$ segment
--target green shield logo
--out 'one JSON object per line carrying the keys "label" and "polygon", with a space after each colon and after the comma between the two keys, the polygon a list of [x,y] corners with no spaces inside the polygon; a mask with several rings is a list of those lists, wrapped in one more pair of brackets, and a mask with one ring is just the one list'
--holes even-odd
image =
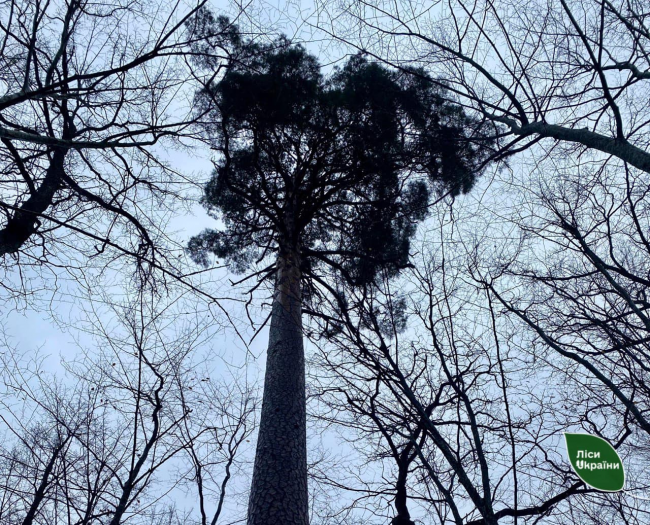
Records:
{"label": "green shield logo", "polygon": [[625,480],[623,465],[620,457],[614,448],[605,440],[599,437],[588,434],[564,433],[569,460],[574,470],[581,480],[593,488],[603,491],[615,492],[623,489]]}

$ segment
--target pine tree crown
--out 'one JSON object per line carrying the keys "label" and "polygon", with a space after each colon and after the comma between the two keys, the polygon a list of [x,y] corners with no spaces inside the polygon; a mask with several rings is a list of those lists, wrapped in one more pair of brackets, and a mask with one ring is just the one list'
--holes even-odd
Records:
{"label": "pine tree crown", "polygon": [[220,154],[202,200],[210,215],[221,221],[223,228],[206,230],[190,240],[189,250],[195,260],[207,265],[210,253],[228,261],[236,272],[245,272],[253,263],[277,252],[299,252],[305,280],[314,277],[324,268],[332,269],[350,285],[369,284],[380,269],[393,276],[408,264],[410,242],[420,221],[427,216],[432,195],[447,191],[454,195],[470,191],[490,151],[490,141],[481,122],[467,115],[461,107],[450,100],[445,88],[421,70],[391,70],[358,53],[328,76],[323,75],[317,58],[282,36],[269,45],[233,38],[233,59],[223,78],[206,86],[196,95],[199,106],[209,117],[202,125]]}

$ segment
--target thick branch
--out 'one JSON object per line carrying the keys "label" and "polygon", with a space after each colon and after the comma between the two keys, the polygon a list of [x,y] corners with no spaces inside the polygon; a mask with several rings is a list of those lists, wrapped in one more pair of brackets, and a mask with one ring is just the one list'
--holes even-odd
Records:
{"label": "thick branch", "polygon": [[37,190],[25,201],[8,221],[5,227],[0,230],[0,256],[17,252],[37,229],[39,225],[39,218],[49,207],[57,190],[61,188],[62,182],[63,166],[67,149],[58,149],[54,151],[43,181]]}
{"label": "thick branch", "polygon": [[528,136],[537,135],[541,137],[577,143],[614,156],[645,172],[650,173],[650,153],[629,143],[627,140],[610,137],[591,131],[587,128],[577,129],[568,128],[558,125],[541,122],[534,122],[520,126],[513,119],[491,116],[495,120],[500,121],[508,125],[514,134],[521,136]]}

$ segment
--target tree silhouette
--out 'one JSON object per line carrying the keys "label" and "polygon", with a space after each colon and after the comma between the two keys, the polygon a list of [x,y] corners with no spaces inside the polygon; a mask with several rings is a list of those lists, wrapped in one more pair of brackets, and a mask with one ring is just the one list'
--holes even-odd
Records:
{"label": "tree silhouette", "polygon": [[[0,4],[0,156],[0,269],[4,274],[2,289],[6,296],[27,297],[32,286],[27,283],[44,270],[63,267],[81,277],[99,256],[127,257],[136,263],[141,277],[149,281],[155,276],[182,279],[169,252],[174,242],[165,231],[157,212],[181,204],[190,185],[159,152],[160,147],[182,149],[182,141],[197,139],[191,127],[195,115],[183,99],[201,85],[187,67],[187,56],[211,60],[215,69],[226,60],[229,34],[228,23],[223,17],[212,28],[216,33],[203,32],[199,23],[206,12],[204,0],[181,5],[166,4],[145,14],[134,2],[105,3],[82,0],[43,2],[13,0]],[[21,271],[18,284],[9,278],[17,265]],[[80,264],[76,258],[80,254],[85,260]]]}
{"label": "tree silhouette", "polygon": [[274,254],[275,260],[261,276],[275,278],[261,419],[249,505],[248,525],[275,523],[308,524],[304,358],[301,315],[304,300],[336,290],[331,272],[351,286],[368,285],[381,270],[384,276],[393,276],[408,264],[409,243],[419,221],[425,218],[434,193],[449,192],[455,195],[469,190],[490,149],[481,123],[467,117],[461,109],[446,102],[441,88],[423,73],[412,75],[389,70],[358,55],[325,78],[315,57],[281,37],[269,45],[240,40],[232,66],[220,80],[205,87],[197,96],[211,116],[203,128],[211,135],[215,149],[221,153],[213,177],[205,188],[204,205],[225,228],[205,231],[190,241],[189,249],[198,262],[207,263],[211,253],[230,262],[240,272]]}

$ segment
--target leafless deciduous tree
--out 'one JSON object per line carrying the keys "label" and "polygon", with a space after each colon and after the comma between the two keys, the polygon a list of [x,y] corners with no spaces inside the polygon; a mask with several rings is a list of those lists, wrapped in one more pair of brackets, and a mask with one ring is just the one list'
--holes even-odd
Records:
{"label": "leafless deciduous tree", "polygon": [[203,525],[220,523],[230,482],[240,465],[240,451],[254,428],[254,397],[236,381],[226,383],[209,378],[191,356],[206,339],[204,322],[180,322],[171,305],[153,308],[151,301],[110,306],[118,316],[111,317],[95,303],[92,333],[98,343],[67,364],[68,378],[57,377],[46,370],[47,360],[33,357],[21,359],[21,353],[6,342],[2,356],[1,428],[0,463],[0,523],[11,525],[98,524],[117,525],[124,522],[147,524],[195,523]]}
{"label": "leafless deciduous tree", "polygon": [[510,154],[544,139],[570,143],[576,153],[594,149],[602,159],[612,157],[646,173],[650,172],[648,109],[648,86],[650,82],[650,24],[645,3],[641,1],[579,0],[498,2],[445,0],[427,3],[404,0],[395,2],[354,0],[335,4],[323,3],[319,11],[318,26],[338,38],[380,59],[396,65],[416,64],[425,66],[454,92],[459,102],[501,126],[502,154]]}
{"label": "leafless deciduous tree", "polygon": [[[643,454],[648,441],[639,436],[632,411],[586,367],[565,354],[577,351],[564,340],[564,348],[528,328],[517,315],[511,315],[496,291],[476,275],[476,261],[468,253],[469,237],[462,238],[453,225],[462,218],[447,216],[439,233],[429,230],[414,269],[402,281],[352,295],[349,291],[330,309],[338,314],[321,318],[320,347],[313,383],[319,387],[312,394],[331,408],[319,416],[354,433],[349,439],[381,475],[364,483],[347,483],[345,473],[320,472],[317,482],[338,488],[344,485],[356,510],[371,508],[377,517],[393,515],[393,524],[422,519],[424,523],[601,523],[603,519],[616,523],[643,523],[648,517],[644,502],[631,497],[644,491]],[[571,470],[565,456],[562,433],[577,431],[601,435],[617,447],[631,473],[627,488],[633,491],[632,496],[606,496],[584,485]],[[569,331],[568,316],[546,311],[537,317],[536,310],[556,303],[541,299],[531,310],[520,308],[517,312]],[[616,358],[620,371],[603,369],[628,396],[634,390],[621,379],[635,370]],[[483,268],[498,268],[499,258],[491,243]],[[634,396],[637,409],[647,406],[639,391]],[[526,292],[509,281],[508,293]],[[587,331],[578,329],[572,336],[574,341]]]}
{"label": "leafless deciduous tree", "polygon": [[[617,169],[605,165],[582,163],[573,159],[560,160],[549,158],[534,172],[525,191],[519,189],[511,192],[512,208],[506,214],[518,237],[509,250],[486,250],[478,246],[470,252],[471,270],[474,279],[490,291],[503,312],[531,334],[536,344],[549,349],[568,374],[584,378],[580,386],[582,403],[591,409],[585,417],[585,430],[591,427],[607,437],[629,435],[626,439],[631,455],[629,481],[634,480],[639,494],[646,490],[647,481],[641,472],[647,467],[649,398],[648,366],[647,300],[648,250],[645,242],[648,225],[647,175],[631,168]],[[600,425],[603,417],[608,421],[609,429]]]}
{"label": "leafless deciduous tree", "polygon": [[[183,145],[183,140],[192,136],[193,73],[186,63],[190,55],[200,53],[223,65],[227,35],[199,33],[191,22],[204,7],[205,0],[188,3],[160,2],[121,1],[95,2],[84,0],[55,1],[8,0],[0,3],[0,255],[5,267],[36,268],[44,264],[82,266],[94,258],[109,254],[104,263],[124,254],[135,258],[142,270],[163,269],[173,273],[173,263],[163,248],[170,235],[164,229],[166,217],[193,182],[170,165],[164,149]],[[81,253],[85,260],[77,262],[71,253]],[[13,291],[21,285],[2,284]]]}

